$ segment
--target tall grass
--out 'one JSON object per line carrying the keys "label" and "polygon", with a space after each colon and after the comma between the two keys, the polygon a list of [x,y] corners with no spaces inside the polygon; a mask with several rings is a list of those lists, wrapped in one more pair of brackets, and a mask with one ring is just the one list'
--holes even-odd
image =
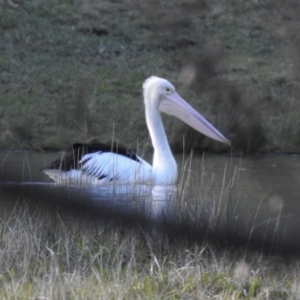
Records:
{"label": "tall grass", "polygon": [[180,298],[217,299],[297,299],[299,295],[299,264],[297,260],[290,265],[278,258],[266,257],[260,253],[249,253],[245,256],[243,251],[220,250],[208,244],[191,243],[187,240],[170,239],[165,235],[156,233],[154,236],[141,228],[116,226],[98,221],[90,221],[86,218],[68,217],[40,210],[32,214],[25,208],[16,207],[14,211],[5,221],[1,219],[1,251],[0,255],[1,277],[0,297],[8,299],[26,299],[33,298],[62,299],[93,299],[97,298],[114,299],[176,299]]}

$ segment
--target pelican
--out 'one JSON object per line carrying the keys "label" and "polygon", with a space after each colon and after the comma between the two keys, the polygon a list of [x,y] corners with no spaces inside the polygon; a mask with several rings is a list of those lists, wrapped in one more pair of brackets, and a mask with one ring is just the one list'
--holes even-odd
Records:
{"label": "pelican", "polygon": [[73,144],[73,153],[55,161],[48,167],[43,170],[50,178],[59,183],[63,184],[68,183],[97,185],[109,182],[132,183],[152,183],[156,185],[164,185],[175,184],[177,177],[177,165],[170,148],[162,122],[161,112],[178,118],[199,132],[217,141],[230,145],[230,141],[224,137],[221,133],[200,114],[193,108],[176,92],[175,88],[170,82],[165,79],[154,76],[150,76],[143,84],[143,91],[145,110],[146,123],[149,131],[154,150],[153,161],[151,165],[133,152],[118,148],[117,145],[108,146],[103,144]]}

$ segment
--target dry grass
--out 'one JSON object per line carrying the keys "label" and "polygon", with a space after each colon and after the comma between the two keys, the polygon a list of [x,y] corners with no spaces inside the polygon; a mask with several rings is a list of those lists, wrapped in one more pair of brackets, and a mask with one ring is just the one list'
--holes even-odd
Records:
{"label": "dry grass", "polygon": [[247,253],[240,251],[219,250],[206,244],[190,243],[186,240],[170,239],[163,234],[148,232],[141,228],[132,228],[105,223],[76,216],[62,217],[58,214],[38,210],[33,214],[27,210],[16,207],[13,213],[1,222],[1,245],[0,260],[1,274],[0,281],[1,287],[0,296],[4,299],[27,299],[31,298],[64,299],[93,299],[97,298],[114,299],[243,299],[299,299],[299,261],[295,259],[291,265],[276,257],[267,257],[258,253]]}

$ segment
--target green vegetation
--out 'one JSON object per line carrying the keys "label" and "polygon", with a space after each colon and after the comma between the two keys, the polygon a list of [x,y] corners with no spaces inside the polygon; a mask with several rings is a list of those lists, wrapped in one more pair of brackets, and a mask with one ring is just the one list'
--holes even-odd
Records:
{"label": "green vegetation", "polygon": [[[119,1],[71,0],[41,1],[1,0],[0,5],[0,71],[0,117],[0,148],[59,149],[67,149],[72,142],[89,140],[110,141],[112,136],[133,148],[148,141],[148,132],[145,126],[141,90],[142,80],[154,74],[167,78],[174,83],[181,95],[213,122],[233,143],[234,149],[269,151],[298,151],[300,143],[299,133],[299,54],[298,18],[300,7],[292,1],[226,1],[188,1],[174,0],[170,2],[153,1],[145,3],[134,0]],[[227,147],[205,138],[170,118],[166,118],[166,125],[170,142],[174,150],[181,151],[184,137],[186,150],[193,148],[197,150],[228,151]]]}

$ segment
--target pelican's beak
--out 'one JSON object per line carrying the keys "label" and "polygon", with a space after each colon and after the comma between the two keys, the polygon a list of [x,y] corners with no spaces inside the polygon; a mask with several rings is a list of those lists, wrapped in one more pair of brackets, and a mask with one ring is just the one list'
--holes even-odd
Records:
{"label": "pelican's beak", "polygon": [[175,92],[168,95],[160,102],[159,109],[160,111],[178,118],[196,130],[211,138],[229,145],[232,143],[228,140],[211,124],[199,113],[183,99]]}

